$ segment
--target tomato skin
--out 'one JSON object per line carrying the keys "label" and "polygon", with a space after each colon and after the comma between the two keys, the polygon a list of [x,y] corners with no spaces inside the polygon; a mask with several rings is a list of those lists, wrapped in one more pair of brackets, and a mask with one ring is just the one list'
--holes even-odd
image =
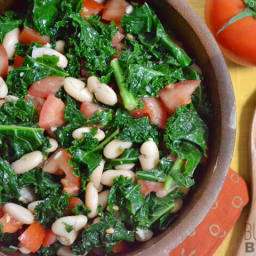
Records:
{"label": "tomato skin", "polygon": [[23,65],[25,58],[18,55],[15,55],[14,63],[14,67],[17,67],[15,68],[20,67]]}
{"label": "tomato skin", "polygon": [[138,184],[139,183],[141,184],[141,188],[140,190],[142,194],[143,195],[145,196],[152,192],[156,192],[160,191],[164,189],[164,185],[163,183],[155,182],[144,180],[138,180]]}
{"label": "tomato skin", "polygon": [[0,219],[0,223],[2,224],[2,232],[5,233],[15,233],[20,229],[22,228],[23,224],[17,221],[11,216],[9,214],[5,213]]}
{"label": "tomato skin", "polygon": [[51,231],[53,230],[46,230],[45,236],[42,244],[43,247],[47,247],[51,245],[57,241],[57,236]]}
{"label": "tomato skin", "polygon": [[87,119],[91,118],[96,111],[102,111],[103,109],[99,106],[96,104],[92,102],[83,102],[81,105],[80,110],[82,114],[83,114],[86,119]]}
{"label": "tomato skin", "polygon": [[245,65],[256,65],[256,19],[252,17],[247,17],[240,20],[230,25],[217,35],[217,33],[228,21],[239,13],[243,11],[246,7],[243,0],[231,0],[227,1],[219,0],[206,0],[205,11],[206,22],[211,31],[219,44],[225,56],[231,60],[238,64]]}
{"label": "tomato skin", "polygon": [[84,204],[82,200],[76,197],[70,197],[69,202],[68,208],[70,213],[72,212],[73,208],[75,208],[75,206],[80,204]]}
{"label": "tomato skin", "polygon": [[107,21],[113,21],[117,24],[120,24],[122,16],[126,14],[126,8],[130,5],[124,0],[110,0],[106,3],[104,11],[103,9],[103,13],[102,18]]}
{"label": "tomato skin", "polygon": [[167,117],[167,113],[165,108],[163,104],[160,99],[151,97],[147,97],[149,98],[143,98],[139,100],[142,100],[144,103],[144,105],[142,109],[140,110],[135,110],[129,113],[135,118],[140,118],[145,116],[149,118],[151,122],[152,123],[158,126],[163,129],[164,129],[166,123]]}
{"label": "tomato skin", "polygon": [[120,45],[121,41],[125,38],[125,35],[122,33],[118,31],[117,32],[115,36],[113,36],[112,41],[112,47],[117,48],[117,49],[121,48]]}
{"label": "tomato skin", "polygon": [[65,78],[63,77],[57,77],[51,76],[38,81],[33,83],[30,87],[28,91],[29,94],[36,97],[47,98],[49,94],[51,94],[55,95],[59,90],[64,83]]}
{"label": "tomato skin", "polygon": [[29,28],[25,27],[21,33],[19,39],[20,43],[27,44],[31,44],[33,42],[37,42],[42,44],[43,45],[44,45],[50,42],[50,40],[49,36],[43,36],[38,33],[35,31]]}
{"label": "tomato skin", "polygon": [[127,251],[128,251],[129,247],[127,243],[123,242],[121,242],[117,244],[113,247],[112,251],[115,253],[123,253]]}
{"label": "tomato skin", "polygon": [[7,53],[4,47],[2,46],[4,45],[0,45],[0,77],[1,75],[4,79],[5,78],[8,72],[8,65],[9,61]]}
{"label": "tomato skin", "polygon": [[190,80],[188,81],[180,82],[178,83],[169,85],[159,91],[160,98],[164,105],[168,113],[173,114],[176,110],[178,107],[192,103],[191,102],[191,97],[193,93],[200,84],[201,80]]}
{"label": "tomato skin", "polygon": [[86,0],[82,3],[83,7],[81,11],[81,15],[85,18],[87,19],[88,18],[92,15],[97,14],[103,10],[104,6],[104,5],[98,3],[93,0]]}
{"label": "tomato skin", "polygon": [[54,95],[50,94],[47,98],[42,107],[39,118],[39,127],[44,129],[47,130],[51,130],[51,128],[55,128],[60,126],[64,124],[65,123],[64,118],[64,111],[65,105],[62,101],[62,100],[55,97]]}
{"label": "tomato skin", "polygon": [[34,253],[40,248],[43,242],[44,238],[46,234],[46,231],[42,225],[36,222],[33,222],[18,238],[18,239],[24,247]]}
{"label": "tomato skin", "polygon": [[45,99],[37,97],[27,94],[26,98],[25,96],[25,101],[31,100],[35,107],[39,115],[40,115],[41,110],[45,101]]}

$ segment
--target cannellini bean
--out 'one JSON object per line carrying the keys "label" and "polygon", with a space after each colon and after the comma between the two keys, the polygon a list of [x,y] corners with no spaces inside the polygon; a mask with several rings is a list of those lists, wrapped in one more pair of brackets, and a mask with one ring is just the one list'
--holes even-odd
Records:
{"label": "cannellini bean", "polygon": [[93,0],[96,2],[100,4],[104,3],[105,0]]}
{"label": "cannellini bean", "polygon": [[58,147],[58,143],[55,139],[51,138],[49,138],[50,147],[45,151],[48,153],[50,153],[56,151]]}
{"label": "cannellini bean", "polygon": [[9,32],[4,36],[3,43],[2,43],[7,53],[9,59],[10,59],[14,56],[16,45],[19,41],[19,35],[20,31],[19,28],[15,28]]}
{"label": "cannellini bean", "polygon": [[139,156],[139,160],[142,168],[144,170],[150,170],[156,167],[159,161],[159,151],[157,146],[153,140],[150,140],[143,143],[140,148],[140,151],[142,155]]}
{"label": "cannellini bean", "polygon": [[179,187],[179,190],[184,194],[182,195],[187,195],[189,193],[190,189],[190,188],[183,187]]}
{"label": "cannellini bean", "polygon": [[18,246],[19,247],[19,251],[23,254],[29,254],[32,252],[26,248],[20,243]]}
{"label": "cannellini bean", "polygon": [[98,205],[101,205],[104,210],[107,206],[108,202],[108,198],[109,190],[105,190],[98,194]]}
{"label": "cannellini bean", "polygon": [[137,241],[143,242],[147,241],[151,239],[153,235],[153,232],[152,231],[148,229],[144,230],[137,228],[136,232],[135,237]]}
{"label": "cannellini bean", "polygon": [[28,153],[24,155],[19,159],[12,163],[12,167],[13,167],[16,174],[22,174],[31,170],[39,166],[43,161],[43,156],[42,152],[38,151],[33,151],[35,152]]}
{"label": "cannellini bean", "polygon": [[66,77],[64,81],[64,88],[67,94],[74,98],[75,99],[80,102],[85,102],[83,101],[91,102],[93,98],[93,96],[89,90],[85,87],[85,83],[82,81],[78,79],[70,77]]}
{"label": "cannellini bean", "polygon": [[88,217],[91,218],[92,218],[96,217],[98,213],[98,208],[97,210],[98,204],[98,192],[93,183],[91,182],[90,181],[87,185],[85,195],[85,201],[86,207],[87,207],[91,210],[89,214],[88,212]]}
{"label": "cannellini bean", "polygon": [[20,194],[19,201],[24,202],[22,203],[26,204],[30,202],[32,202],[36,200],[36,196],[33,191],[30,187],[25,187],[20,190]]}
{"label": "cannellini bean", "polygon": [[[87,217],[83,215],[78,215],[76,216],[69,216],[63,217],[58,219],[53,223],[51,228],[53,233],[55,233],[57,236],[58,241],[62,244],[68,246],[72,244],[74,242],[78,235],[78,231],[79,231],[86,226],[87,222]],[[65,224],[71,225],[73,229],[69,232],[67,232]]]}
{"label": "cannellini bean", "polygon": [[[85,133],[90,133],[90,132],[92,128],[90,127],[81,127],[73,131],[72,136],[74,139],[78,140],[83,139],[84,132]],[[105,132],[98,128],[97,131],[97,132],[94,136],[94,138],[99,139],[97,140],[102,141],[105,137]]]}
{"label": "cannellini bean", "polygon": [[129,148],[133,145],[132,144],[131,142],[126,142],[115,139],[116,140],[113,140],[107,144],[103,151],[103,155],[107,158],[110,159],[114,159],[121,155],[124,151],[124,150]]}
{"label": "cannellini bean", "polygon": [[29,203],[27,207],[29,211],[32,211],[30,212],[34,213],[34,210],[37,205],[44,202],[44,200],[40,200],[36,201]]}
{"label": "cannellini bean", "polygon": [[97,190],[97,192],[100,185],[101,179],[101,178],[103,171],[105,163],[105,162],[106,161],[102,160],[99,165],[92,173],[90,177],[90,183],[91,181]]}
{"label": "cannellini bean", "polygon": [[94,92],[94,88],[95,90],[99,85],[100,87],[100,82],[98,78],[95,76],[90,76],[87,81],[87,86],[88,90],[92,93]]}
{"label": "cannellini bean", "polygon": [[156,196],[160,198],[162,198],[166,196],[177,188],[177,186],[173,186],[171,189],[167,190],[167,191],[163,189],[156,192]]}
{"label": "cannellini bean", "polygon": [[0,109],[2,107],[5,102],[6,104],[6,101],[4,100],[0,100]]}
{"label": "cannellini bean", "polygon": [[32,224],[34,221],[34,217],[32,213],[27,209],[26,208],[14,203],[6,203],[3,208],[4,213],[6,213],[13,217],[16,220],[23,224]]}
{"label": "cannellini bean", "polygon": [[102,83],[93,90],[95,96],[98,101],[106,105],[112,106],[116,104],[118,100],[117,98],[117,94],[115,92],[111,87],[107,85]]}
{"label": "cannellini bean", "polygon": [[14,70],[14,66],[10,65],[8,67],[8,73],[13,71]]}
{"label": "cannellini bean", "polygon": [[98,192],[101,192],[103,189],[104,188],[102,184],[99,184],[98,188],[97,189]]}
{"label": "cannellini bean", "polygon": [[183,204],[183,200],[179,198],[175,199],[174,200],[174,209],[170,212],[172,213],[176,213],[182,208]]}
{"label": "cannellini bean", "polygon": [[56,41],[56,43],[55,50],[63,54],[64,53],[65,45],[65,41],[61,40],[60,40]]}
{"label": "cannellini bean", "polygon": [[135,164],[133,163],[129,163],[131,164],[124,164],[115,166],[115,169],[118,170],[130,170],[134,168]]}
{"label": "cannellini bean", "polygon": [[100,217],[98,217],[94,219],[92,223],[92,224],[96,224],[96,223],[100,222],[101,218],[100,220]]}
{"label": "cannellini bean", "polygon": [[68,246],[62,246],[62,248],[61,246],[57,252],[57,256],[84,256],[88,254],[86,253],[82,255],[74,255],[71,250]]}
{"label": "cannellini bean", "polygon": [[131,14],[133,11],[133,9],[132,5],[130,5],[126,7],[126,14]]}
{"label": "cannellini bean", "polygon": [[129,170],[108,170],[104,172],[103,172],[102,176],[101,181],[102,184],[107,186],[111,186],[113,185],[113,181],[115,177],[122,176],[129,178],[133,178],[131,179],[135,180],[135,173]]}
{"label": "cannellini bean", "polygon": [[15,102],[19,100],[19,98],[15,96],[11,95],[7,95],[5,98],[6,102]]}
{"label": "cannellini bean", "polygon": [[0,76],[0,98],[5,98],[8,94],[8,88],[3,78]]}
{"label": "cannellini bean", "polygon": [[43,47],[39,48],[34,47],[32,51],[32,58],[38,58],[43,56],[44,55],[54,56],[58,57],[59,60],[58,61],[57,66],[61,68],[66,68],[68,64],[68,60],[67,59],[64,55],[57,51],[53,49],[47,47]]}

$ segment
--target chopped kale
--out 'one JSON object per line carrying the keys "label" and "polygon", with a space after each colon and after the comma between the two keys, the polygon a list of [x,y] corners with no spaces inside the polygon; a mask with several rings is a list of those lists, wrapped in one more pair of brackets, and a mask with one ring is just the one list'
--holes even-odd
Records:
{"label": "chopped kale", "polygon": [[57,252],[62,245],[58,242],[55,242],[55,243],[47,247],[45,247],[41,246],[40,248],[37,252],[38,255],[43,256],[56,256],[57,254]]}

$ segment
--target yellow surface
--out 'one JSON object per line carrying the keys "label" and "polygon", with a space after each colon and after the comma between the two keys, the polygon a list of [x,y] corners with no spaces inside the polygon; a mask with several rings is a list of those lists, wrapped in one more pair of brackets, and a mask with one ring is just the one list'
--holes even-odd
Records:
{"label": "yellow surface", "polygon": [[[236,142],[231,168],[238,172],[241,176],[245,178],[248,184],[250,179],[249,164],[248,158],[249,154],[248,149],[248,137],[250,128],[250,124],[252,117],[254,108],[256,105],[256,67],[242,67],[227,61],[232,80],[235,93],[237,110],[237,135]],[[247,207],[244,211],[241,217],[235,227],[232,231],[226,238],[223,243],[214,256],[233,256],[236,245],[238,240],[241,236],[244,228],[246,218],[248,211]],[[187,0],[201,17],[204,21],[204,10],[205,0]],[[200,256],[207,256],[205,255],[197,255]]]}

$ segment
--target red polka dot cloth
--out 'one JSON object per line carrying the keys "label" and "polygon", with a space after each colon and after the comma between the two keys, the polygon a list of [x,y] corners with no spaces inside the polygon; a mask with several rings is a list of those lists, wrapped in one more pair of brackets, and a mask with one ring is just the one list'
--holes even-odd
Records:
{"label": "red polka dot cloth", "polygon": [[[222,242],[233,227],[239,218],[244,207],[248,202],[249,199],[247,186],[244,180],[237,173],[230,169],[226,179],[221,192],[218,198],[214,204],[206,217],[203,221],[189,237],[181,244],[170,253],[169,256],[209,256],[213,255]],[[201,241],[208,241],[204,243]]]}

